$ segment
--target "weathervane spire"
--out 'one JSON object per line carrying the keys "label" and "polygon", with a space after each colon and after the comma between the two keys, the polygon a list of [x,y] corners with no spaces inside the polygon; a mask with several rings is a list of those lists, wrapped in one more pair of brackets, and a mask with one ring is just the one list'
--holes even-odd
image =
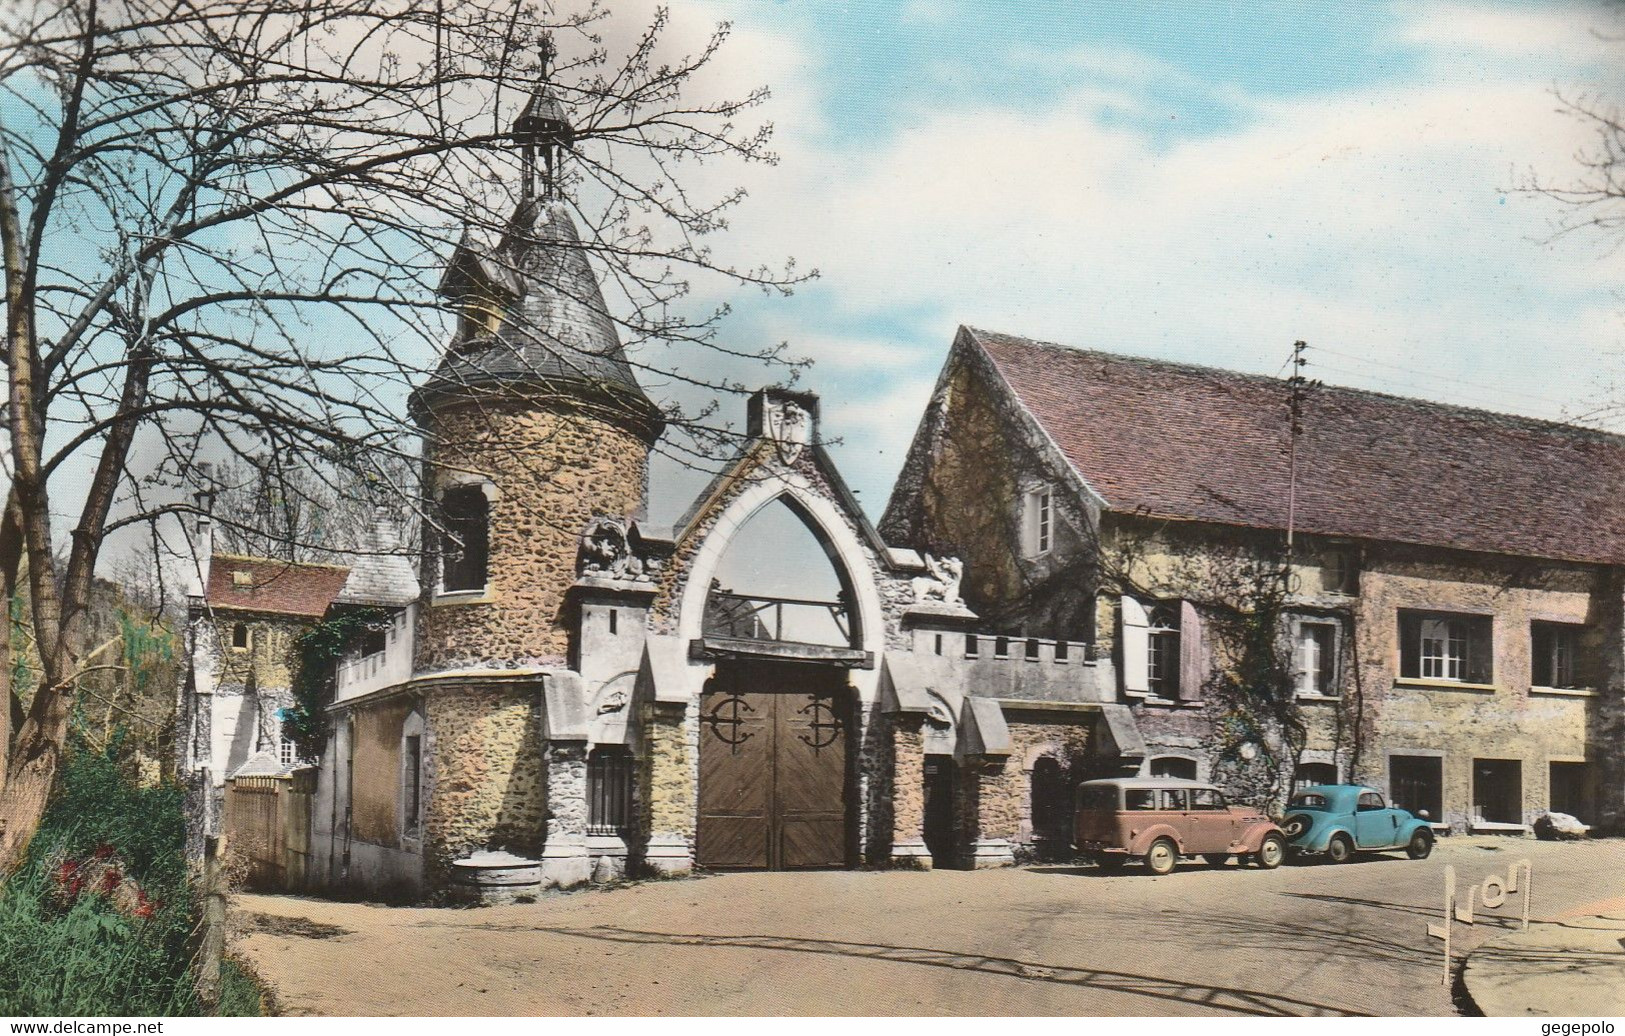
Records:
{"label": "weathervane spire", "polygon": [[557,193],[557,173],[560,149],[570,147],[574,138],[573,129],[551,87],[551,64],[557,53],[549,33],[542,38],[539,48],[539,67],[537,87],[512,127],[512,139],[521,147],[523,170],[522,197],[527,203],[534,197],[537,174],[536,159],[538,149],[541,154],[541,194],[545,201],[555,198]]}

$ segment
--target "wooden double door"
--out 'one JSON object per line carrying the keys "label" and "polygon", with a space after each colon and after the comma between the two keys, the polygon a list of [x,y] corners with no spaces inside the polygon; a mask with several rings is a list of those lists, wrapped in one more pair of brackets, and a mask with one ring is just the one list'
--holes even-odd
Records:
{"label": "wooden double door", "polygon": [[722,869],[771,869],[834,868],[848,866],[848,763],[852,712],[844,670],[809,665],[723,662],[700,700],[699,801],[696,855],[700,866]]}

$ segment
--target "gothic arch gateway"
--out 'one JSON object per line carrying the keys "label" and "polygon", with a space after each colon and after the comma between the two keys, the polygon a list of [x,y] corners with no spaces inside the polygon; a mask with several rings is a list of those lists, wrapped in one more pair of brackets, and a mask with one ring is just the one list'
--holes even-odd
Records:
{"label": "gothic arch gateway", "polygon": [[[670,591],[655,608],[658,626],[663,603],[691,667],[702,669],[693,717],[697,764],[693,851],[696,865],[718,869],[797,869],[856,865],[864,839],[860,820],[865,787],[856,765],[874,698],[873,667],[885,644],[887,624],[879,587],[884,549],[813,438],[817,403],[811,396],[763,392],[751,401],[752,442],[697,502],[675,539],[676,566]],[[716,577],[724,558],[754,517],[780,502],[805,526],[830,562],[839,586],[838,599],[825,602],[717,592]],[[813,643],[799,638],[785,611],[815,612],[826,608],[844,643]]]}

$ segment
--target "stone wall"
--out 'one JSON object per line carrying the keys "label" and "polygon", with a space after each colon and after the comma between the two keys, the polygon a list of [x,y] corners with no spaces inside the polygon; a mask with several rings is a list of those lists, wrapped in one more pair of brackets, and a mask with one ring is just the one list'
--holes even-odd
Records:
{"label": "stone wall", "polygon": [[[248,684],[250,671],[257,688],[285,689],[292,685],[291,651],[295,638],[314,623],[314,619],[291,616],[273,617],[260,614],[235,613],[217,609],[214,613],[218,653],[216,689],[240,692]],[[251,645],[246,649],[232,648],[233,628],[240,624],[248,625]]]}
{"label": "stone wall", "polygon": [[922,728],[923,720],[917,713],[893,717],[886,726],[890,727],[892,747],[891,772],[886,780],[875,782],[887,790],[886,802],[891,821],[891,842],[886,848],[894,852],[901,848],[912,855],[929,861],[923,850],[925,811],[924,793],[925,771],[924,741]]}
{"label": "stone wall", "polygon": [[429,773],[425,819],[427,866],[433,885],[444,886],[451,862],[479,849],[505,850],[534,857],[541,849],[545,836],[546,776],[541,734],[541,687],[526,685],[503,686],[471,684],[438,689],[426,700]]}
{"label": "stone wall", "polygon": [[1007,710],[1007,721],[1011,742],[1011,754],[1001,766],[988,768],[982,773],[980,796],[980,829],[984,838],[1005,838],[1014,843],[1033,842],[1031,787],[1033,767],[1041,757],[1051,757],[1061,765],[1061,782],[1071,788],[1083,780],[1099,775],[1093,757],[1093,716],[1087,713],[1073,719]]}
{"label": "stone wall", "polygon": [[495,499],[490,504],[488,583],[484,596],[436,598],[436,560],[430,555],[422,578],[429,601],[419,612],[416,667],[419,672],[469,666],[564,665],[569,653],[568,616],[564,614],[566,591],[575,580],[579,537],[593,514],[632,515],[643,511],[648,448],[636,434],[583,414],[540,411],[526,405],[486,402],[481,406],[446,407],[433,413],[425,447],[427,475],[439,488],[481,475],[493,483]]}
{"label": "stone wall", "polygon": [[[1093,518],[1073,501],[1066,472],[1051,461],[1051,450],[1036,438],[1004,395],[989,388],[990,373],[978,351],[957,344],[943,390],[947,405],[927,414],[920,434],[930,441],[916,442],[880,527],[889,542],[940,555],[958,556],[966,562],[962,590],[967,605],[982,618],[984,628],[1015,634],[1083,641],[1092,640],[1092,596],[1084,591],[1092,584]],[[1022,537],[1026,489],[1052,485],[1053,547],[1036,559],[1024,556]]]}
{"label": "stone wall", "polygon": [[353,714],[353,775],[351,809],[353,837],[359,840],[392,847],[399,845],[403,782],[401,763],[402,728],[414,702],[395,699],[370,708],[357,708]]}
{"label": "stone wall", "polygon": [[681,836],[692,848],[697,822],[698,755],[698,704],[697,700],[686,705],[666,702],[648,702],[644,723],[647,740],[643,760],[644,774],[641,782],[646,789],[647,830],[656,836],[667,835]]}
{"label": "stone wall", "polygon": [[[1604,683],[1588,693],[1542,691],[1531,687],[1531,621],[1545,620],[1586,625],[1591,634],[1580,642],[1602,680],[1615,679],[1606,666],[1606,582],[1595,569],[1498,559],[1454,557],[1443,552],[1394,547],[1368,551],[1360,582],[1358,660],[1368,720],[1366,742],[1354,778],[1387,789],[1391,754],[1442,754],[1444,820],[1460,825],[1467,819],[1473,802],[1474,759],[1518,760],[1521,764],[1522,812],[1526,823],[1548,807],[1548,774],[1551,761],[1592,761],[1594,771],[1609,746],[1588,741],[1588,730],[1604,699],[1618,699],[1620,685]],[[1492,616],[1493,667],[1489,685],[1448,684],[1401,677],[1398,617],[1400,609],[1432,610]]]}

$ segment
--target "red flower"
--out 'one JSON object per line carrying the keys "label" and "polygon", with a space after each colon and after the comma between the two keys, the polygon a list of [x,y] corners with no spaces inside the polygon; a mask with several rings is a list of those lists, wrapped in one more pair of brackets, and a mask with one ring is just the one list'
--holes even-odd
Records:
{"label": "red flower", "polygon": [[93,857],[98,860],[107,860],[112,858],[115,853],[114,847],[108,843],[101,843],[93,852]]}

